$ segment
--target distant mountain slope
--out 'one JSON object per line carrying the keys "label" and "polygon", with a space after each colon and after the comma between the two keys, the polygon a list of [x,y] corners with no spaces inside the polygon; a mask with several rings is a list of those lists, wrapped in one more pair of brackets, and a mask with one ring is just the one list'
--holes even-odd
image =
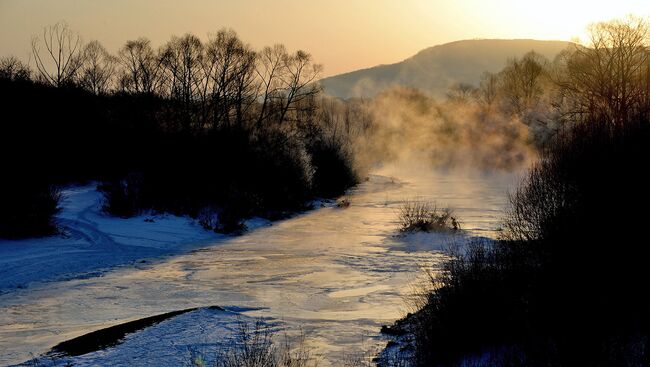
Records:
{"label": "distant mountain slope", "polygon": [[494,72],[500,71],[505,65],[507,60],[514,57],[520,57],[532,50],[543,55],[551,60],[559,53],[569,46],[570,42],[558,41],[514,40],[465,40],[445,44],[425,49],[414,56],[398,63],[373,67],[322,79],[321,83],[328,94],[344,98],[355,97],[369,97],[390,86],[398,85],[418,88],[429,92],[437,96],[443,95],[451,85],[461,82],[477,85],[483,72],[487,71]]}

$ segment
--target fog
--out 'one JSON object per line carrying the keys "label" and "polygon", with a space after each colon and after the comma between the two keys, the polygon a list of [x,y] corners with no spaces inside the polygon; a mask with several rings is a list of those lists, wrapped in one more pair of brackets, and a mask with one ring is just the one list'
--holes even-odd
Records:
{"label": "fog", "polygon": [[522,123],[517,116],[509,116],[494,109],[486,108],[477,103],[449,100],[440,102],[422,92],[406,88],[396,87],[382,93],[372,100],[361,102],[363,112],[371,123],[364,134],[359,134],[354,140],[354,155],[357,165],[368,171],[373,167],[389,164],[422,167],[423,163],[431,168],[464,168],[485,170],[502,169],[511,170],[526,166],[535,157],[535,150],[528,126]]}

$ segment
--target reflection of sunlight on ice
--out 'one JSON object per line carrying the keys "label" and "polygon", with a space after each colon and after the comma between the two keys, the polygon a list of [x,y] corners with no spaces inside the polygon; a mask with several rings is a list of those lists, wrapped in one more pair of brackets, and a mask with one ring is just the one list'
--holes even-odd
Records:
{"label": "reflection of sunlight on ice", "polygon": [[[309,212],[222,242],[202,250],[108,273],[102,277],[54,283],[17,294],[14,299],[0,298],[0,325],[17,355],[29,357],[29,353],[39,353],[56,343],[103,326],[170,311],[192,307],[216,305],[260,308],[243,312],[250,317],[271,317],[284,323],[288,331],[303,328],[311,347],[326,358],[318,365],[325,366],[337,362],[349,349],[374,348],[382,345],[378,332],[382,324],[390,323],[413,309],[413,284],[431,284],[422,269],[432,269],[445,257],[439,252],[451,244],[464,241],[471,236],[495,236],[500,213],[506,202],[506,191],[514,180],[514,174],[500,173],[399,171],[384,169],[381,176],[373,175],[346,196],[352,204],[346,208],[328,207]],[[397,231],[396,210],[404,199],[432,200],[454,208],[467,232],[463,235],[439,234],[400,235]],[[172,365],[171,361],[156,361],[157,366]],[[7,333],[8,328],[23,329],[16,333]],[[153,343],[149,347],[154,349],[167,347]]]}
{"label": "reflection of sunlight on ice", "polygon": [[374,286],[364,287],[359,288],[347,289],[331,292],[328,295],[329,297],[336,298],[355,297],[364,296],[377,291],[389,289],[391,288],[387,285],[378,285]]}

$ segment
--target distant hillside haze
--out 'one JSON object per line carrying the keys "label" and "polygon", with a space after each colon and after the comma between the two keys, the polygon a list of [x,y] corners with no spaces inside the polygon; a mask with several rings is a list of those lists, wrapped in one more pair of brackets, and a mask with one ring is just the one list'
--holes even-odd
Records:
{"label": "distant hillside haze", "polygon": [[340,98],[363,97],[371,97],[391,86],[403,86],[417,88],[430,93],[434,96],[443,96],[450,86],[459,83],[467,83],[477,86],[484,71],[497,72],[504,67],[508,59],[522,56],[530,51],[534,51],[552,60],[572,43],[563,41],[509,40],[464,40],[431,47],[423,50],[402,62],[359,70],[322,79],[321,83],[326,93]]}

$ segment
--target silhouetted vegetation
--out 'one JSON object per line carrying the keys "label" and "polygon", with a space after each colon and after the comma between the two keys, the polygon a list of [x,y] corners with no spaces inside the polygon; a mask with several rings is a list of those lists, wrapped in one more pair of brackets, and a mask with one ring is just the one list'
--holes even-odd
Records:
{"label": "silhouetted vegetation", "polygon": [[[608,124],[580,125],[547,149],[524,183],[512,197],[512,207],[506,221],[506,238],[494,243],[474,243],[464,252],[453,254],[435,281],[435,291],[428,295],[422,308],[412,320],[416,325],[417,355],[422,365],[440,364],[453,366],[459,358],[487,353],[492,358],[517,361],[498,365],[635,365],[647,360],[648,322],[648,299],[643,290],[648,273],[645,263],[649,251],[642,245],[644,216],[638,214],[650,203],[644,184],[642,165],[648,153],[645,143],[650,136],[647,121],[613,131]],[[505,352],[513,354],[506,359]]]}
{"label": "silhouetted vegetation", "polygon": [[398,212],[398,218],[401,231],[435,231],[456,230],[460,230],[460,224],[450,208],[439,208],[436,203],[432,203],[424,201],[411,201],[409,200],[400,205]]}
{"label": "silhouetted vegetation", "polygon": [[[0,65],[0,97],[6,104],[1,132],[4,140],[3,154],[14,162],[6,170],[6,177],[16,177],[20,169],[38,173],[36,180],[45,187],[97,179],[105,196],[104,209],[110,214],[126,217],[145,211],[155,211],[199,217],[203,226],[223,232],[244,230],[242,220],[255,214],[276,219],[292,211],[305,209],[307,200],[315,196],[336,196],[357,181],[350,150],[350,138],[331,117],[339,112],[323,112],[326,104],[315,81],[321,69],[304,50],[290,54],[281,44],[256,51],[241,41],[233,31],[223,29],[203,41],[191,34],[173,38],[157,50],[144,38],[128,41],[114,57],[95,40],[85,44],[63,23],[44,28],[43,34],[33,37],[32,48],[37,69],[34,73],[14,58],[3,59]],[[52,210],[42,210],[43,221],[51,221]],[[22,212],[12,211],[2,218],[13,218]],[[21,220],[28,226],[33,217]]]}
{"label": "silhouetted vegetation", "polygon": [[646,264],[649,253],[644,240],[645,211],[650,203],[645,176],[650,138],[649,85],[650,58],[647,46],[648,25],[634,18],[595,25],[592,31],[594,48],[579,47],[563,56],[565,68],[555,71],[556,92],[565,97],[556,118],[563,120],[564,127],[544,145],[537,162],[511,197],[511,205],[506,214],[502,239],[494,242],[477,241],[458,253],[451,253],[450,258],[432,279],[433,291],[423,294],[418,312],[397,325],[405,325],[414,334],[417,365],[538,366],[587,365],[592,366],[637,366],[649,364],[650,308],[645,281],[650,275]]}
{"label": "silhouetted vegetation", "polygon": [[34,180],[30,176],[7,178],[0,184],[0,203],[2,207],[0,211],[0,238],[19,238],[29,236],[46,236],[56,233],[56,224],[52,218],[58,211],[58,205],[60,196],[57,188],[45,182]]}
{"label": "silhouetted vegetation", "polygon": [[318,366],[317,358],[311,355],[310,351],[305,344],[305,339],[302,333],[294,343],[286,334],[283,342],[279,342],[277,332],[260,320],[252,324],[244,321],[240,321],[233,340],[232,346],[222,348],[216,351],[216,361],[211,363],[205,361],[210,357],[192,351],[191,366],[200,367],[210,366],[219,367],[299,367]]}
{"label": "silhouetted vegetation", "polygon": [[[196,367],[204,367],[208,366],[223,367],[317,367],[322,356],[313,354],[306,343],[305,335],[301,330],[298,336],[290,337],[285,333],[282,338],[275,328],[266,324],[260,320],[254,323],[240,321],[237,329],[229,346],[220,346],[213,355],[207,355],[190,350],[191,358],[190,365]],[[374,357],[368,353],[358,353],[346,354],[342,351],[342,358],[338,365],[346,367],[366,367],[377,366]],[[391,365],[395,367],[407,366],[406,361],[396,356],[390,359]],[[214,362],[211,361],[214,354]]]}

